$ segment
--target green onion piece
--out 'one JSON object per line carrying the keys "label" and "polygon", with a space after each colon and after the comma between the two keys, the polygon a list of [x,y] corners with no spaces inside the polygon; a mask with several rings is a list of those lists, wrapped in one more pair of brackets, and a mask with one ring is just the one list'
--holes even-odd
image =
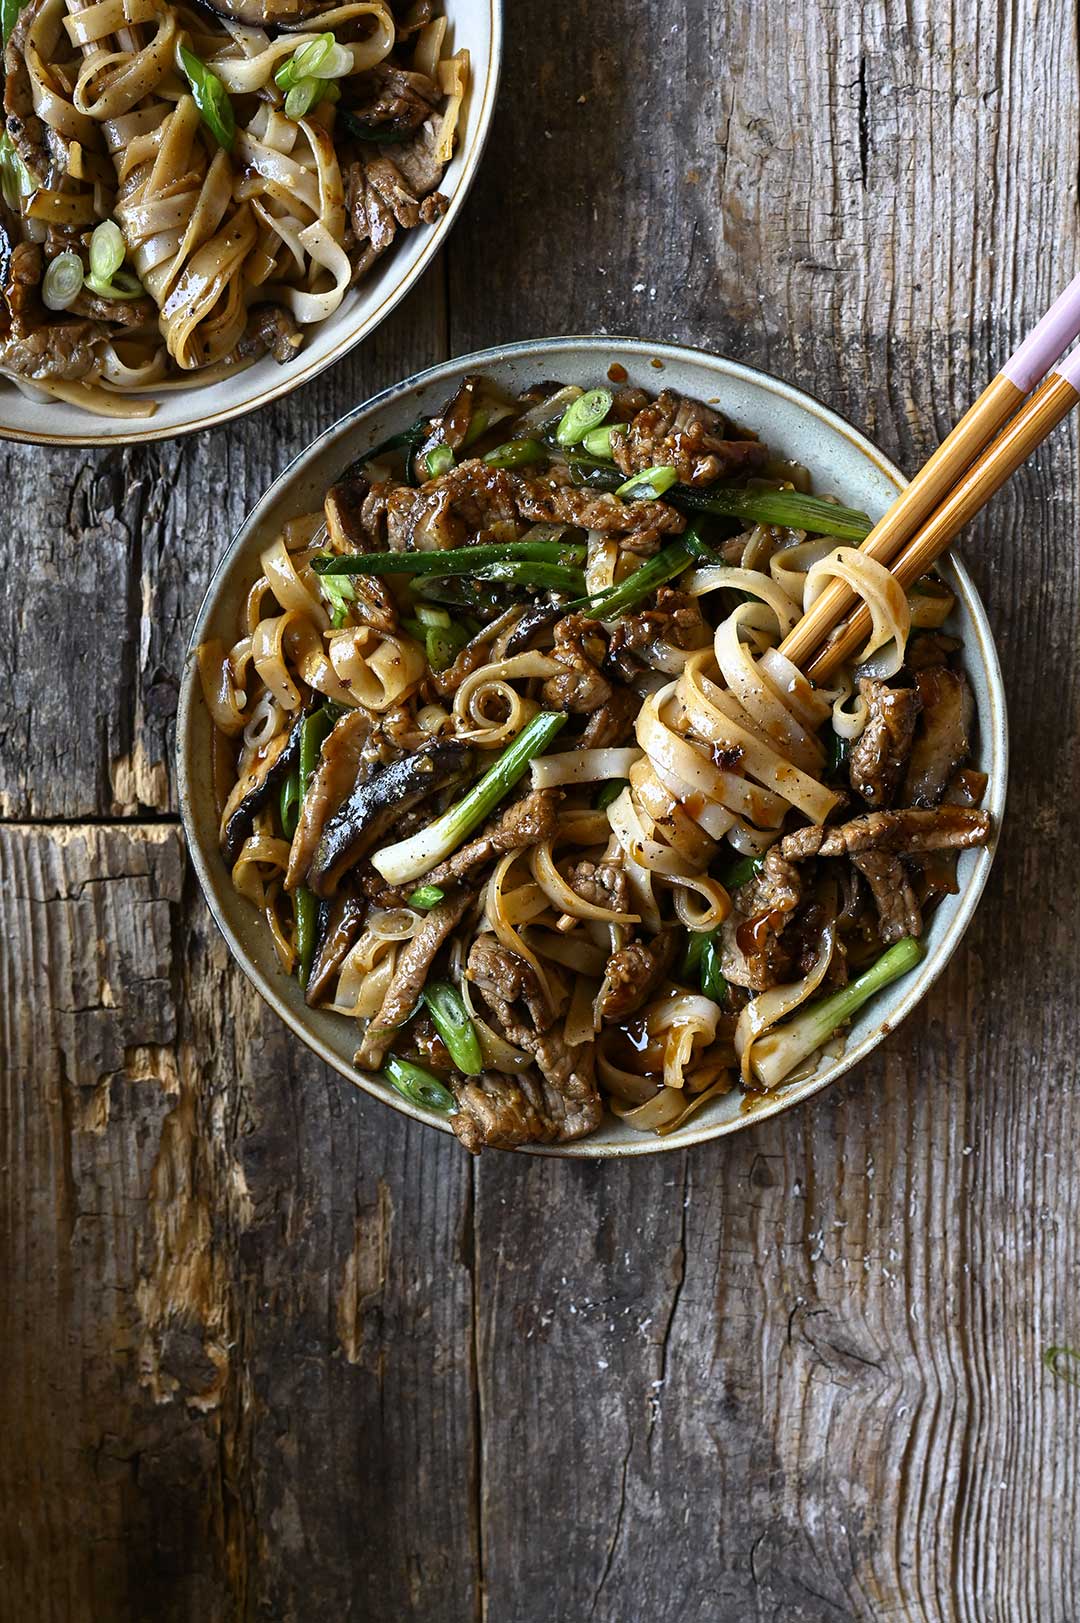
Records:
{"label": "green onion piece", "polygon": [[296,831],[300,808],[300,779],[298,771],[290,774],[283,783],[280,795],[280,819],[284,838],[291,841]]}
{"label": "green onion piece", "polygon": [[582,570],[542,562],[525,560],[491,564],[475,570],[475,579],[482,581],[503,581],[519,585],[550,590],[575,596],[583,594],[586,584]]}
{"label": "green onion piece", "polygon": [[436,981],[426,986],[422,996],[437,1031],[443,1041],[456,1068],[466,1075],[479,1075],[483,1069],[483,1056],[476,1030],[457,988],[447,981]]}
{"label": "green onion piece", "polygon": [[489,425],[492,413],[486,408],[481,408],[472,413],[467,429],[462,442],[463,447],[469,447],[484,434]]}
{"label": "green onion piece", "polygon": [[453,626],[447,627],[433,626],[427,628],[425,640],[428,665],[435,672],[440,672],[452,665],[461,649],[469,640],[468,630],[462,626]]}
{"label": "green onion piece", "polygon": [[422,604],[417,606],[416,618],[423,627],[434,627],[449,628],[453,623],[448,610],[427,604]]}
{"label": "green onion piece", "polygon": [[614,779],[601,787],[595,798],[594,805],[596,809],[601,810],[605,809],[612,804],[629,784],[629,779]]}
{"label": "green onion piece", "polygon": [[355,590],[347,577],[339,576],[324,576],[319,580],[320,592],[332,610],[332,625],[336,630],[345,624],[349,610],[349,604],[355,600]]}
{"label": "green onion piece", "polygon": [[409,636],[422,643],[426,643],[426,627],[417,619],[410,617],[401,617],[400,624]]}
{"label": "green onion piece", "polygon": [[722,866],[716,876],[728,891],[734,891],[750,881],[763,865],[764,858],[736,857]]}
{"label": "green onion piece", "polygon": [[870,997],[916,965],[923,956],[924,948],[919,941],[907,938],[890,947],[874,964],[846,986],[809,1004],[785,1023],[766,1032],[754,1046],[753,1070],[764,1088],[772,1088],[818,1048],[842,1025],[850,1020]]}
{"label": "green onion piece", "polygon": [[193,98],[203,120],[221,147],[227,150],[233,146],[236,129],[234,110],[226,89],[217,75],[191,51],[180,44],[178,51],[180,65],[190,85]]}
{"label": "green onion piece", "polygon": [[648,500],[657,499],[678,482],[678,471],[670,465],[661,465],[642,470],[617,487],[615,494],[623,499],[638,500]]}
{"label": "green onion piece", "polygon": [[314,959],[317,933],[319,902],[307,886],[300,885],[293,893],[295,929],[294,940],[297,957],[297,977],[301,988],[306,990],[309,982]]}
{"label": "green onion piece", "polygon": [[689,931],[686,947],[680,965],[679,978],[689,983],[698,982],[701,960],[706,945],[711,935],[711,931]]}
{"label": "green onion piece", "polygon": [[341,555],[324,554],[312,560],[312,569],[321,577],[336,575],[388,574],[419,575],[475,575],[478,570],[491,565],[524,561],[577,566],[585,561],[586,549],[585,544],[565,541],[531,541],[525,540],[418,552],[357,553]]}
{"label": "green onion piece", "polygon": [[709,931],[700,956],[700,984],[703,994],[719,1005],[726,1006],[730,997],[728,985],[721,971],[721,951],[716,932]]}
{"label": "green onion piece", "polygon": [[141,284],[133,274],[122,270],[114,273],[112,280],[107,282],[88,274],[84,279],[84,287],[99,297],[109,300],[133,300],[144,296],[144,290]]}
{"label": "green onion piece", "polygon": [[298,75],[302,77],[313,76],[323,81],[330,81],[342,78],[351,72],[353,64],[353,55],[349,48],[334,41],[324,56],[314,65],[307,62],[298,65]]}
{"label": "green onion piece", "polygon": [[456,1108],[452,1093],[439,1078],[422,1067],[391,1055],[385,1060],[382,1075],[386,1081],[410,1102],[423,1108],[449,1114]]}
{"label": "green onion piece", "polygon": [[1080,1386],[1080,1351],[1064,1346],[1049,1346],[1043,1352],[1042,1361],[1046,1368],[1056,1377],[1076,1386]]}
{"label": "green onion piece", "polygon": [[102,282],[107,283],[112,279],[114,273],[123,265],[126,254],[124,238],[118,225],[110,219],[100,223],[93,231],[89,247],[89,257],[90,275]]}
{"label": "green onion piece", "polygon": [[828,771],[832,777],[840,777],[846,773],[850,755],[850,741],[838,734],[834,730],[830,747]]}
{"label": "green onion piece", "polygon": [[439,444],[426,454],[425,465],[428,478],[438,478],[448,472],[455,464],[454,450],[449,445]]}
{"label": "green onion piece", "polygon": [[613,398],[611,392],[602,388],[595,388],[586,392],[573,401],[564,414],[556,431],[556,442],[562,446],[569,446],[582,440],[585,435],[602,424],[611,408]]}
{"label": "green onion piece", "polygon": [[802,530],[857,542],[863,540],[873,527],[871,519],[864,513],[794,491],[713,487],[701,491],[679,484],[670,494],[670,500],[676,507],[733,518],[748,522]]}
{"label": "green onion piece", "polygon": [[0,0],[0,30],[2,30],[2,42],[6,45],[13,31],[19,15],[28,0]]}
{"label": "green onion piece", "polygon": [[20,209],[22,197],[29,195],[37,189],[37,184],[30,174],[6,131],[0,128],[0,191],[8,207],[17,213]]}
{"label": "green onion piece", "polygon": [[70,307],[83,289],[84,269],[80,255],[68,249],[55,256],[49,263],[41,285],[42,299],[47,308],[54,311],[61,311]]}
{"label": "green onion piece", "polygon": [[320,97],[322,89],[322,83],[315,77],[308,77],[300,80],[289,89],[285,97],[284,106],[285,116],[294,121],[304,118]]}
{"label": "green onion piece", "polygon": [[543,753],[569,718],[565,712],[540,712],[531,719],[519,735],[504,750],[498,759],[459,802],[426,827],[410,837],[375,853],[371,860],[378,872],[392,885],[401,885],[420,878],[439,862],[449,857],[461,842],[483,821],[519,780],[533,758]]}
{"label": "green onion piece", "polygon": [[316,70],[334,48],[336,42],[333,33],[325,32],[295,51],[274,72],[274,81],[280,89],[287,91],[296,85],[302,78],[315,74]]}
{"label": "green onion piece", "polygon": [[426,911],[431,909],[444,899],[445,892],[437,886],[425,885],[419,887],[408,896],[407,905],[418,910]]}
{"label": "green onion piece", "polygon": [[536,439],[527,438],[505,442],[486,454],[483,459],[486,464],[496,469],[508,469],[540,462],[549,457],[546,448]]}
{"label": "green onion piece", "polygon": [[590,614],[601,620],[611,620],[617,618],[651,595],[660,587],[684,572],[691,564],[692,558],[687,536],[696,535],[696,527],[691,524],[683,537],[665,547],[617,586],[587,601],[585,606]]}
{"label": "green onion piece", "polygon": [[612,460],[611,437],[613,428],[620,425],[606,425],[592,430],[583,437],[582,444],[590,456],[607,461]]}
{"label": "green onion piece", "polygon": [[333,727],[334,717],[328,707],[323,707],[310,713],[306,718],[301,732],[299,773],[301,801],[306,795],[310,780],[319,764],[322,746]]}

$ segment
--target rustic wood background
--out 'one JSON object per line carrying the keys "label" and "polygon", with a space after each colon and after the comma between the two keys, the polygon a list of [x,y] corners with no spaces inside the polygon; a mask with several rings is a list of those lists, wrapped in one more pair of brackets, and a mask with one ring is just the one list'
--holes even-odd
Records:
{"label": "rustic wood background", "polygon": [[443,261],[364,350],[286,402],[221,432],[145,449],[62,453],[3,447],[0,774],[0,1200],[0,1617],[13,1623],[208,1623],[245,1619],[530,1623],[908,1619],[1072,1623],[1080,1616],[1080,1394],[1041,1365],[1047,1344],[1080,1342],[1077,876],[1080,804],[1076,438],[1063,430],[995,504],[966,548],[999,638],[1010,702],[1014,762],[1009,814],[993,879],[964,946],[922,1013],[857,1073],[806,1108],[719,1145],[617,1166],[464,1153],[348,1088],[289,1037],[232,968],[185,866],[170,765],[177,680],[191,616],[233,528],[284,461],[350,405],[412,369],[501,339],[597,329],[703,344],[772,370],[825,397],[912,470],[1078,264],[1076,7],[1019,0],[796,0],[754,7],[743,0],[510,0],[501,110],[479,181]]}

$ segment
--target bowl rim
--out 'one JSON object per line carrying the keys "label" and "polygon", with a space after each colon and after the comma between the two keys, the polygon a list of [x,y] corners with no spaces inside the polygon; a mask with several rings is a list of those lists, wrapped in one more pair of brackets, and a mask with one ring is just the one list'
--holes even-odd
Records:
{"label": "bowl rim", "polygon": [[[461,153],[462,173],[444,214],[430,230],[417,259],[355,330],[346,330],[328,352],[294,371],[289,365],[278,369],[281,374],[254,399],[229,406],[180,426],[153,426],[153,418],[145,419],[146,427],[130,426],[121,433],[53,433],[7,426],[0,420],[0,440],[60,448],[121,447],[182,438],[219,427],[265,407],[309,383],[362,342],[370,337],[424,275],[447,239],[476,178],[492,126],[502,69],[503,0],[488,0],[490,49],[482,97],[474,109],[470,100],[472,130]],[[195,386],[190,392],[196,399],[200,391]]]}
{"label": "bowl rim", "polygon": [[[325,429],[287,464],[238,527],[213,572],[193,624],[180,681],[175,752],[178,797],[188,852],[204,898],[230,952],[260,996],[310,1050],[352,1084],[391,1108],[450,1135],[449,1121],[421,1109],[345,1063],[290,1007],[256,965],[226,919],[216,897],[220,877],[213,873],[196,833],[188,765],[192,721],[199,688],[194,652],[215,609],[219,585],[237,554],[294,481],[336,437],[345,437],[353,423],[439,381],[448,381],[497,363],[560,351],[602,352],[606,359],[704,364],[718,375],[764,388],[841,435],[900,492],[909,481],[853,424],[807,392],[765,371],[693,346],[653,342],[633,337],[583,334],[523,340],[449,358],[380,391]],[[992,840],[974,853],[976,860],[945,933],[911,974],[898,983],[905,989],[880,1022],[818,1075],[754,1101],[730,1120],[706,1125],[692,1121],[672,1135],[635,1134],[631,1140],[595,1144],[590,1137],[558,1145],[526,1145],[513,1152],[573,1159],[604,1160],[663,1153],[723,1138],[805,1103],[863,1061],[914,1010],[949,964],[978,904],[996,853],[1008,781],[1008,722],[1000,664],[983,603],[955,548],[948,554],[948,565],[958,579],[986,683],[988,716],[986,745],[992,760],[987,806],[993,817]]]}

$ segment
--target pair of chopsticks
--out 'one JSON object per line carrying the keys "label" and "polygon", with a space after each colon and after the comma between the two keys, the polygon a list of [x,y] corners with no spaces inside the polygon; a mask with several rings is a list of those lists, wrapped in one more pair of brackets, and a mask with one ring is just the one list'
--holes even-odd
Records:
{"label": "pair of chopsticks", "polygon": [[[1044,377],[1052,362],[1058,361],[1080,332],[1080,274],[1058,298],[861,544],[860,550],[888,567],[905,591],[934,564],[966,524],[1080,400],[1080,348]],[[780,645],[780,651],[818,683],[855,652],[870,630],[871,616],[864,604],[851,614],[859,598],[844,581],[833,580]],[[1026,399],[1036,382],[1043,383]]]}

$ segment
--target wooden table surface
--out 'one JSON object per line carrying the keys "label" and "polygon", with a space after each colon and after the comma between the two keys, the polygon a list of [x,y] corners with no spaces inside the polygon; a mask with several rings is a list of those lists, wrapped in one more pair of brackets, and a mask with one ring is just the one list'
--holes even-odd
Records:
{"label": "wooden table surface", "polygon": [[579,331],[625,332],[705,346],[770,370],[821,396],[913,470],[1078,265],[1076,11],[1065,4],[706,0],[510,0],[501,105],[480,178],[442,261],[363,350],[288,400],[219,432],[148,448],[99,452],[3,446],[0,600],[0,939],[0,1618],[17,1623],[209,1623],[237,1619],[532,1623],[903,1619],[1067,1623],[1080,1619],[1080,1392],[1042,1365],[1049,1344],[1080,1344],[1077,842],[1080,831],[1076,436],[1062,429],[996,502],[965,547],[999,641],[1013,730],[1010,808],[990,886],[963,946],[918,1017],[813,1104],[716,1145],[615,1165],[488,1154],[479,1161],[353,1090],[288,1036],[232,966],[185,865],[171,769],[177,680],[192,614],[235,525],[284,462],[348,407],[412,369],[504,339]]}

